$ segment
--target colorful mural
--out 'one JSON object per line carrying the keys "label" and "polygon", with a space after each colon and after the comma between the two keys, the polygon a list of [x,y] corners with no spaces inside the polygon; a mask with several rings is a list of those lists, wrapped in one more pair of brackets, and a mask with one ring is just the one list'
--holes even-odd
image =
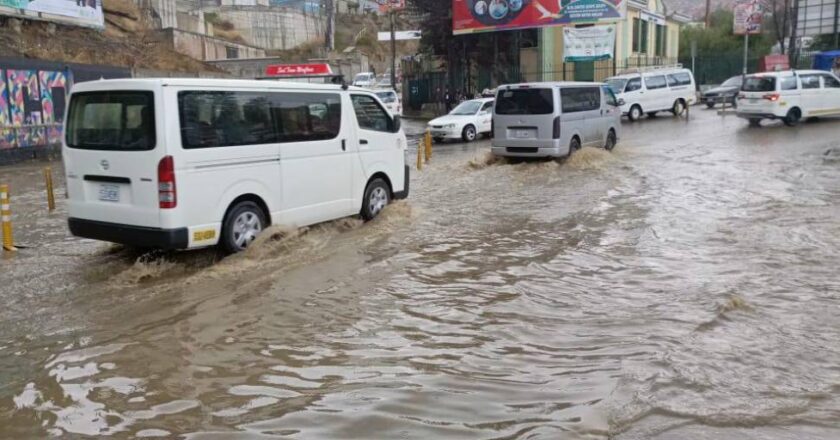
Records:
{"label": "colorful mural", "polygon": [[33,147],[57,143],[61,140],[67,82],[67,74],[59,71],[49,71],[0,69],[0,149]]}

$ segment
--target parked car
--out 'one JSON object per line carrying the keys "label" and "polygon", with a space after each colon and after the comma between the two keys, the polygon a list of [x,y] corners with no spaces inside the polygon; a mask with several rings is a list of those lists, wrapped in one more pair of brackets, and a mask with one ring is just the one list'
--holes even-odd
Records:
{"label": "parked car", "polygon": [[719,86],[708,90],[701,95],[701,101],[705,103],[708,108],[713,108],[718,104],[728,103],[733,106],[737,106],[737,97],[743,82],[743,75],[739,75],[728,79]]}
{"label": "parked car", "polygon": [[409,185],[405,154],[407,142],[398,116],[391,116],[371,91],[334,85],[237,80],[201,79],[120,79],[80,83],[73,87],[65,127],[65,140],[62,150],[66,174],[70,233],[76,236],[147,248],[188,249],[218,245],[230,253],[244,249],[270,224],[300,227],[358,214],[367,220],[376,217],[392,199],[406,198]]}
{"label": "parked car", "polygon": [[652,117],[661,111],[669,111],[676,115],[682,114],[686,107],[696,102],[696,87],[694,78],[690,70],[677,66],[660,66],[638,69],[634,72],[607,78],[606,83],[612,90],[618,99],[622,99],[625,103],[621,107],[622,115],[626,115],[632,121],[638,120],[645,114]]}
{"label": "parked car", "polygon": [[771,72],[748,75],[745,79],[738,97],[738,106],[737,115],[748,120],[751,126],[759,126],[763,119],[781,119],[787,126],[794,126],[803,118],[827,116],[840,116],[840,79],[832,73],[818,70],[798,70],[794,71]]}
{"label": "parked car", "polygon": [[376,77],[374,73],[370,72],[364,72],[356,75],[352,84],[357,87],[368,88],[373,88],[376,84]]}
{"label": "parked car", "polygon": [[434,141],[439,143],[449,139],[459,139],[469,143],[474,140],[480,135],[489,135],[492,130],[492,111],[494,103],[494,98],[483,98],[465,101],[456,107],[447,115],[431,120],[428,125]]}
{"label": "parked car", "polygon": [[402,115],[402,104],[401,100],[399,96],[394,90],[390,89],[380,89],[375,91],[375,93],[385,106],[392,115]]}
{"label": "parked car", "polygon": [[612,150],[617,144],[620,133],[621,101],[617,99],[611,89],[603,84],[583,82],[561,82],[557,83],[537,83],[503,86],[498,89],[493,119],[494,128],[492,148],[493,155],[520,157],[565,157],[584,146],[596,146]]}

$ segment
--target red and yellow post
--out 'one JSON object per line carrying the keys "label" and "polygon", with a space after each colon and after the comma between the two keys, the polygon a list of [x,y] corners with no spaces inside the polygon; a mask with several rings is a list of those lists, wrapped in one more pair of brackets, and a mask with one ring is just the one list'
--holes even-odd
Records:
{"label": "red and yellow post", "polygon": [[7,251],[13,251],[17,250],[14,245],[12,233],[11,211],[10,204],[10,198],[8,185],[0,185],[0,223],[2,226],[3,249]]}

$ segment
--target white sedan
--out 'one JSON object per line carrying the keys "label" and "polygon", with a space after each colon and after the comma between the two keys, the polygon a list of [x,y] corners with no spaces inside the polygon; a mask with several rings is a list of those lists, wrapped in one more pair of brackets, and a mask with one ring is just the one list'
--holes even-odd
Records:
{"label": "white sedan", "polygon": [[481,134],[490,134],[492,130],[492,114],[494,99],[489,98],[471,100],[463,102],[454,109],[447,115],[430,121],[428,125],[430,131],[435,142],[442,142],[447,139],[459,139],[469,143],[474,140]]}

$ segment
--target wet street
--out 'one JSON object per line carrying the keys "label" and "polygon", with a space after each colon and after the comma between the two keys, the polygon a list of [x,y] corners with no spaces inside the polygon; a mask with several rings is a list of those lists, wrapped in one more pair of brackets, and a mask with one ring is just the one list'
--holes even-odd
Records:
{"label": "wet street", "polygon": [[[16,241],[31,247],[0,258],[0,439],[103,436],[208,439],[730,439],[840,439],[840,120],[822,120],[790,128],[774,123],[755,130],[737,118],[694,107],[690,123],[667,115],[626,124],[615,152],[584,148],[567,161],[511,163],[490,158],[488,141],[437,146],[430,165],[413,174],[410,199],[394,204],[372,223],[347,219],[302,230],[272,229],[244,254],[224,258],[214,251],[140,254],[117,246],[69,237],[62,196],[56,213],[47,214],[40,163],[0,168],[0,182],[12,185]],[[416,135],[421,127],[407,121],[407,130]]]}

